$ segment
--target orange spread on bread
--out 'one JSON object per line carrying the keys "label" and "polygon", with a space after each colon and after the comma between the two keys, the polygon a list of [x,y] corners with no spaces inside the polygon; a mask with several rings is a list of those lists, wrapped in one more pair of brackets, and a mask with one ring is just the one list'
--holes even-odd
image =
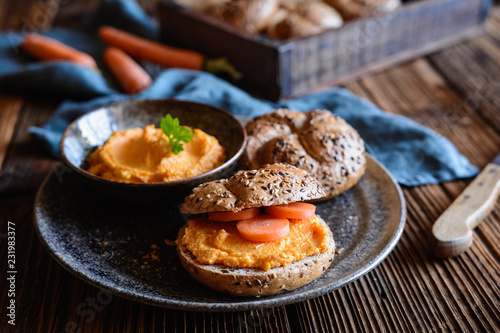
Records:
{"label": "orange spread on bread", "polygon": [[193,129],[194,137],[190,142],[182,144],[185,150],[176,155],[171,151],[169,141],[161,129],[155,129],[153,124],[143,128],[137,128],[113,132],[109,139],[88,158],[89,167],[88,172],[107,179],[121,182],[138,183],[148,183],[174,181],[200,175],[218,167],[225,162],[225,151],[216,138],[198,129]]}
{"label": "orange spread on bread", "polygon": [[176,244],[185,246],[196,258],[202,264],[222,264],[229,267],[242,268],[260,268],[266,271],[276,267],[287,266],[291,263],[329,250],[328,240],[329,236],[327,228],[320,223],[321,218],[317,215],[309,219],[290,219],[290,231],[287,236],[275,241],[267,242],[256,242],[247,240],[240,235],[236,227],[236,222],[220,222],[209,220],[205,218],[195,218],[190,220],[185,228],[181,229]]}

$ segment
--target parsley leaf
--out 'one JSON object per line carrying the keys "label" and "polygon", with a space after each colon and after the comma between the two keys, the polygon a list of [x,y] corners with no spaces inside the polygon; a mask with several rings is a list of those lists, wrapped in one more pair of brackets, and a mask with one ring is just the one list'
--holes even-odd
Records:
{"label": "parsley leaf", "polygon": [[184,150],[182,142],[188,143],[195,135],[187,128],[179,125],[179,118],[172,118],[169,113],[163,118],[161,119],[160,126],[162,130],[169,140],[172,152],[176,155]]}

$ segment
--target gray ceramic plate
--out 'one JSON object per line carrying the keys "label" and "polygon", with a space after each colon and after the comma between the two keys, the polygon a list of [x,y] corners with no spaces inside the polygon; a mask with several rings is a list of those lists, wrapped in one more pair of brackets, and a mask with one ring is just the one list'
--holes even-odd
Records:
{"label": "gray ceramic plate", "polygon": [[[165,239],[174,240],[179,228],[184,222],[184,217],[178,213],[178,207],[129,205],[94,192],[82,182],[81,178],[66,166],[61,166],[48,176],[41,187],[36,198],[34,220],[39,237],[47,249],[61,265],[85,281],[125,298],[150,304],[186,310],[221,311],[245,310],[290,304],[325,294],[358,278],[379,264],[395,246],[404,228],[406,211],[401,189],[386,169],[369,157],[366,174],[357,185],[345,194],[317,204],[317,211],[331,227],[337,246],[344,249],[335,258],[331,266],[320,278],[305,286],[287,293],[259,298],[244,298],[227,295],[212,291],[193,280],[182,268],[176,254],[176,247],[166,244]],[[152,244],[158,247],[155,253],[159,260],[143,257],[152,252]]]}

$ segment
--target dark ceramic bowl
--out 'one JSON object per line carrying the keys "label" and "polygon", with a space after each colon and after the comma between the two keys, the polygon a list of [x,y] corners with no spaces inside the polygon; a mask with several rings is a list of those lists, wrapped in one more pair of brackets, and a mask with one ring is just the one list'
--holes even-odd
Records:
{"label": "dark ceramic bowl", "polygon": [[[191,102],[168,99],[161,100],[140,100],[120,102],[99,108],[83,115],[70,124],[63,134],[60,144],[61,153],[66,163],[87,180],[89,184],[99,191],[109,195],[123,199],[144,202],[173,200],[178,203],[196,186],[202,183],[217,179],[230,177],[237,167],[239,159],[245,149],[246,137],[246,131],[236,118],[228,112],[212,106]],[[181,125],[197,128],[217,138],[219,142],[226,150],[227,159],[223,165],[204,174],[194,177],[182,180],[160,183],[139,184],[135,183],[126,183],[108,180],[94,175],[86,171],[85,162],[88,156],[108,139],[113,131],[147,126],[153,124],[159,129],[159,122],[167,113],[174,117],[178,117]]]}

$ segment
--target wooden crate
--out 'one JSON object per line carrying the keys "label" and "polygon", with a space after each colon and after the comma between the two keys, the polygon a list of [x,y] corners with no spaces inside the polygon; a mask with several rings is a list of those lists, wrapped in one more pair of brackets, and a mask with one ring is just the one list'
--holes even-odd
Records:
{"label": "wooden crate", "polygon": [[240,83],[244,88],[264,98],[275,100],[301,95],[324,85],[338,84],[346,81],[446,47],[475,35],[482,31],[487,12],[491,6],[491,0],[417,0],[407,2],[393,13],[371,16],[349,22],[340,28],[326,31],[313,36],[280,41],[261,35],[252,35],[230,25],[198,12],[177,6],[170,1],[160,2],[160,16],[162,39],[167,43],[200,51],[210,57],[227,57],[243,74],[245,79]]}

